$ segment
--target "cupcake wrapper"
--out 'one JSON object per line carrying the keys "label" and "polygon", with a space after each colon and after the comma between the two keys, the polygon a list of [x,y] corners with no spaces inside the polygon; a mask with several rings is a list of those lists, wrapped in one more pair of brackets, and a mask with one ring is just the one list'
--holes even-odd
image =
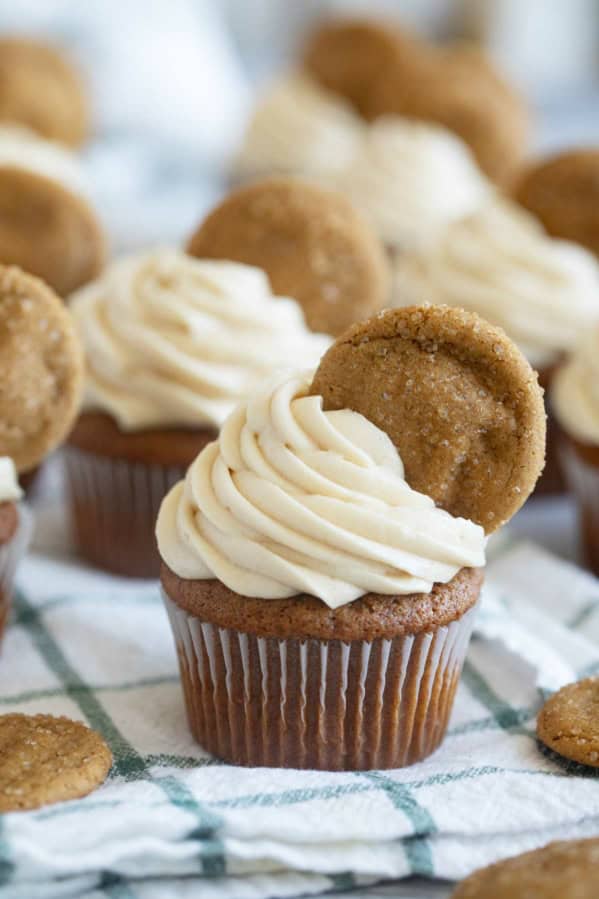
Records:
{"label": "cupcake wrapper", "polygon": [[568,440],[564,438],[560,448],[561,458],[568,486],[577,499],[581,541],[583,553],[587,564],[594,573],[599,576],[599,468],[592,465],[582,457]]}
{"label": "cupcake wrapper", "polygon": [[33,517],[29,509],[22,502],[19,506],[19,521],[17,530],[10,540],[0,547],[0,644],[5,630],[12,601],[12,591],[15,574],[18,564],[25,554],[30,541],[33,529]]}
{"label": "cupcake wrapper", "polygon": [[67,482],[70,498],[73,538],[81,555],[92,564],[116,574],[139,577],[158,577],[160,565],[154,530],[161,501],[169,490],[186,475],[186,467],[154,465],[102,456],[67,445],[64,451]]}
{"label": "cupcake wrapper", "polygon": [[413,636],[346,643],[335,641],[264,638],[230,629],[224,629],[190,615],[162,592],[175,637],[189,722],[194,737],[210,754],[241,765],[339,770],[365,770],[407,766],[429,755],[443,740],[473,626],[476,606],[446,627]]}

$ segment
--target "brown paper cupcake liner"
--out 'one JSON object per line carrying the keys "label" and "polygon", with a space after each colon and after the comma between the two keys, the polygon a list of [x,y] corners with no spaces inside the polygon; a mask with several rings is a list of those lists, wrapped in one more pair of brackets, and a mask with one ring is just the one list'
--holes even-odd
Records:
{"label": "brown paper cupcake liner", "polygon": [[70,502],[73,538],[80,555],[93,565],[119,575],[145,578],[158,576],[160,563],[154,532],[156,520],[162,499],[171,488],[186,475],[186,467],[148,464],[94,454],[70,445],[64,448],[66,479]]}
{"label": "brown paper cupcake liner", "polygon": [[194,738],[210,753],[229,762],[242,765],[340,770],[364,770],[404,767],[425,758],[438,747],[444,736],[474,622],[476,605],[446,627],[415,635],[346,643],[337,641],[266,638],[216,626],[191,615],[162,593],[175,637],[188,719]]}
{"label": "brown paper cupcake liner", "polygon": [[17,529],[9,541],[0,546],[0,647],[5,630],[12,601],[13,584],[17,566],[26,553],[31,537],[33,529],[33,517],[30,511],[21,503],[19,507],[19,521]]}
{"label": "brown paper cupcake liner", "polygon": [[581,545],[584,560],[593,573],[599,576],[599,468],[583,457],[576,447],[568,438],[563,437],[560,448],[560,455],[568,485],[577,502]]}

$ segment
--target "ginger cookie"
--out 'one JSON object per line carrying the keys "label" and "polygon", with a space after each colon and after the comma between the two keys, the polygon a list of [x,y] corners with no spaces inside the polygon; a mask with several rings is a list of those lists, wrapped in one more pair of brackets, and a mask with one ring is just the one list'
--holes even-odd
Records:
{"label": "ginger cookie", "polygon": [[324,355],[314,377],[311,392],[323,396],[325,410],[348,408],[359,412],[390,435],[404,463],[406,480],[413,489],[428,495],[454,516],[471,519],[491,534],[513,516],[530,494],[543,467],[545,446],[545,415],[542,390],[527,360],[502,330],[495,328],[473,313],[442,305],[405,307],[386,311],[342,335]]}
{"label": "ginger cookie", "polygon": [[390,287],[390,272],[383,246],[364,220],[343,196],[310,183],[290,178],[273,178],[257,182],[233,192],[209,214],[190,239],[187,250],[192,256],[235,261],[259,267],[267,273],[274,293],[294,298],[302,306],[308,326],[314,331],[338,335],[354,322],[362,320],[383,308],[387,301]]}
{"label": "ginger cookie", "polygon": [[57,49],[37,41],[6,37],[0,40],[0,121],[25,125],[44,137],[75,147],[82,144],[88,132],[88,113],[87,102],[80,77],[72,66]]}
{"label": "ginger cookie", "polygon": [[55,293],[41,281],[16,268],[0,266],[0,455],[12,457],[19,473],[33,468],[64,439],[71,427],[78,410],[83,383],[83,355],[70,314]]}
{"label": "ginger cookie", "polygon": [[95,277],[102,268],[105,250],[102,230],[95,214],[85,200],[52,179],[17,167],[0,166],[0,263],[17,265],[27,271],[44,279],[63,298]]}
{"label": "ginger cookie", "polygon": [[543,847],[502,861],[475,872],[460,884],[452,894],[451,899],[594,899],[598,896],[599,874],[599,838],[554,842]]}
{"label": "ginger cookie", "polygon": [[547,700],[539,713],[537,720],[537,736],[544,745],[565,758],[588,766],[599,767],[599,677],[585,679],[565,686]]}
{"label": "ginger cookie", "polygon": [[49,804],[84,797],[104,782],[112,765],[112,755],[102,736],[80,722],[67,718],[44,715],[5,714],[0,716],[0,813],[34,809]]}
{"label": "ginger cookie", "polygon": [[530,128],[529,113],[525,102],[515,90],[501,77],[485,54],[471,46],[458,44],[420,56],[408,76],[404,64],[398,64],[379,80],[373,98],[372,115],[397,115],[436,122],[459,135],[472,150],[481,169],[493,180],[502,186],[511,183],[527,149]]}
{"label": "ginger cookie", "polygon": [[514,187],[515,199],[538,218],[550,235],[582,244],[599,256],[599,149],[587,149],[566,152],[532,166],[523,173]]}
{"label": "ginger cookie", "polygon": [[338,19],[323,23],[310,37],[304,48],[302,62],[304,68],[315,81],[328,90],[337,94],[349,101],[364,118],[371,119],[377,114],[373,99],[378,92],[380,82],[386,79],[389,70],[396,79],[405,69],[409,71],[413,59],[425,51],[425,45],[403,32],[391,23],[367,19]]}

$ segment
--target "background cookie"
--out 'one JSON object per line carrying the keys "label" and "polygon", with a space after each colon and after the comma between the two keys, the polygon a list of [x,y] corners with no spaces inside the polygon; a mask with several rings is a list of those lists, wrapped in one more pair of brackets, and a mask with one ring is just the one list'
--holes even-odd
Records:
{"label": "background cookie", "polygon": [[0,716],[0,813],[37,808],[47,804],[83,797],[100,785],[108,775],[112,762],[111,752],[101,736],[81,723],[62,716],[9,714]]}
{"label": "background cookie", "polygon": [[397,446],[411,487],[432,497],[443,509],[481,524],[488,533],[497,529],[519,509],[532,490],[544,464],[545,420],[542,392],[529,363],[505,334],[473,313],[447,306],[414,306],[389,311],[352,328],[338,339],[323,357],[313,380],[312,393],[323,395],[325,409],[353,408],[387,432]]}
{"label": "background cookie", "polygon": [[41,281],[26,274],[17,268],[0,266],[0,454],[12,457],[19,472],[29,470],[62,441],[70,429],[78,409],[83,381],[83,360],[81,350],[70,315],[58,297]]}
{"label": "background cookie", "polygon": [[522,174],[514,188],[514,195],[517,201],[539,218],[550,235],[581,243],[599,256],[599,150],[588,149],[567,152],[532,166]]}
{"label": "background cookie", "polygon": [[0,121],[24,124],[44,137],[73,146],[79,146],[86,137],[88,126],[88,116],[87,103],[80,78],[75,70],[57,49],[35,41],[13,38],[2,38],[0,42]]}
{"label": "background cookie", "polygon": [[399,115],[436,122],[457,133],[471,148],[482,170],[492,179],[500,184],[510,183],[520,165],[527,147],[529,134],[529,115],[524,101],[500,76],[484,53],[467,45],[457,45],[426,53],[419,57],[407,74],[404,62],[397,62],[377,84],[373,97],[370,117],[381,115]]}
{"label": "background cookie", "polygon": [[556,842],[539,849],[511,858],[475,872],[456,888],[450,899],[596,899],[598,894],[599,838],[585,840]]}
{"label": "background cookie", "polygon": [[576,682],[563,687],[546,702],[540,711],[537,720],[537,735],[544,744],[554,751],[567,758],[582,764],[599,767],[599,678],[595,677]]}
{"label": "background cookie", "polygon": [[373,118],[376,113],[373,99],[379,84],[391,69],[397,78],[404,66],[409,65],[413,57],[425,51],[424,46],[414,38],[405,34],[392,24],[370,19],[341,19],[323,23],[310,37],[303,51],[302,62],[304,69],[322,86],[348,100],[361,115],[368,119]]}
{"label": "background cookie", "polygon": [[11,166],[0,166],[0,263],[16,265],[44,279],[63,298],[96,276],[102,267],[104,256],[104,240],[101,227],[93,211],[84,199],[61,186],[58,182],[44,176]]}
{"label": "background cookie", "polygon": [[338,335],[351,324],[364,319],[382,308],[388,300],[390,272],[382,244],[348,201],[341,195],[297,179],[274,178],[261,181],[233,192],[211,212],[189,241],[188,252],[197,257],[232,260],[260,267],[268,274],[274,293],[294,298],[302,305],[308,325],[314,331]]}

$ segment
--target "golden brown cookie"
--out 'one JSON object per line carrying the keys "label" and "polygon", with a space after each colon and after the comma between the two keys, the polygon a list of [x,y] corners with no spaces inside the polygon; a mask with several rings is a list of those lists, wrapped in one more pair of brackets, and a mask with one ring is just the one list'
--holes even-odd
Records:
{"label": "golden brown cookie", "polygon": [[27,271],[44,279],[63,298],[95,277],[101,269],[104,261],[105,248],[102,230],[95,214],[86,201],[50,178],[11,166],[0,166],[0,263],[17,265]]}
{"label": "golden brown cookie", "polygon": [[377,82],[377,87],[373,94],[371,117],[397,114],[412,118],[432,121],[442,125],[459,135],[471,148],[482,170],[492,179],[502,185],[511,183],[527,149],[530,128],[528,108],[522,98],[499,74],[484,53],[467,45],[458,44],[420,56],[408,74],[405,63],[399,63]]}
{"label": "golden brown cookie", "polygon": [[70,429],[78,409],[83,383],[83,356],[70,314],[55,293],[41,281],[16,268],[0,266],[0,454],[12,457],[19,472],[31,469],[64,439]]}
{"label": "golden brown cookie", "polygon": [[546,746],[566,758],[585,765],[599,767],[599,678],[593,677],[567,685],[554,694],[544,705],[540,711],[537,720],[537,735]]}
{"label": "golden brown cookie", "polygon": [[514,189],[514,195],[517,201],[539,218],[549,235],[581,243],[599,256],[599,148],[566,152],[536,164],[527,169],[518,180]]}
{"label": "golden brown cookie", "polygon": [[475,872],[458,886],[450,899],[596,899],[599,894],[599,839],[593,838],[584,840],[555,842],[533,851],[510,858]]}
{"label": "golden brown cookie", "polygon": [[410,72],[413,59],[426,51],[425,45],[403,32],[391,22],[367,19],[335,19],[323,23],[309,38],[302,55],[302,66],[319,84],[349,101],[362,116],[370,120],[377,114],[374,105],[374,98],[381,80],[385,80],[389,71],[397,78],[400,71]]}
{"label": "golden brown cookie", "polygon": [[364,220],[343,196],[298,179],[272,177],[233,192],[209,214],[190,239],[187,252],[196,257],[226,259],[260,267],[268,274],[274,294],[292,297],[302,306],[309,327],[314,331],[338,335],[351,324],[372,315],[386,304],[390,285],[390,272],[383,246]]}
{"label": "golden brown cookie", "polygon": [[531,492],[543,467],[545,446],[545,415],[542,390],[528,362],[506,334],[472,313],[448,306],[414,306],[386,311],[342,335],[323,356],[310,391],[323,396],[325,410],[349,408],[359,412],[390,435],[403,461],[409,486],[432,497],[440,507],[481,524],[487,533],[493,532],[516,513]]}
{"label": "golden brown cookie", "polygon": [[0,813],[40,808],[44,805],[84,797],[104,782],[112,764],[112,756],[109,748],[100,735],[83,724],[65,717],[42,715],[7,714],[0,716]]}
{"label": "golden brown cookie", "polygon": [[72,66],[56,48],[31,40],[6,37],[0,40],[0,122],[18,123],[27,126],[44,137],[72,146],[79,146],[85,139],[88,129],[88,115],[87,102],[80,77]]}

